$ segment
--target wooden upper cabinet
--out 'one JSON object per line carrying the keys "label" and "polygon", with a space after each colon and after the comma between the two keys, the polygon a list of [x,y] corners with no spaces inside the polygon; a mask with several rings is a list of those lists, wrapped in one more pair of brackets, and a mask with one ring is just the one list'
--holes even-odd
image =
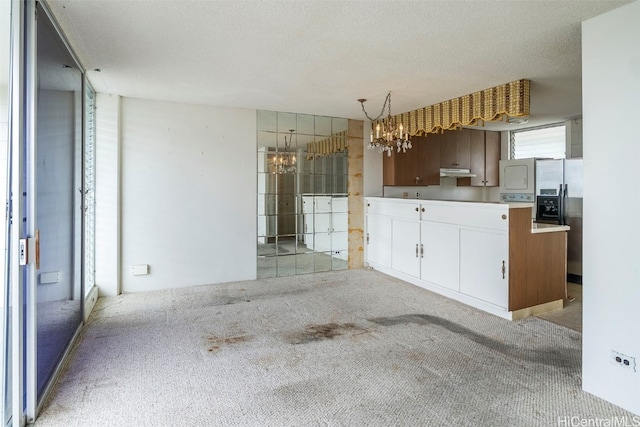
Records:
{"label": "wooden upper cabinet", "polygon": [[415,151],[416,147],[415,146],[405,153],[394,150],[390,157],[386,152],[382,153],[383,159],[383,185],[389,185],[402,186],[411,185],[415,185],[416,172],[418,157]]}
{"label": "wooden upper cabinet", "polygon": [[439,185],[440,181],[439,170],[439,156],[440,152],[438,142],[431,139],[431,135],[426,137],[411,136],[412,148],[405,153],[394,151],[390,157],[383,152],[383,185],[390,186],[414,186]]}
{"label": "wooden upper cabinet", "polygon": [[476,174],[476,177],[460,179],[458,181],[458,186],[499,186],[499,180],[500,139],[500,132],[470,130],[470,168],[471,172]]}
{"label": "wooden upper cabinet", "polygon": [[485,131],[485,185],[494,187],[499,185],[499,164],[501,148],[501,138],[499,132],[491,131]]}
{"label": "wooden upper cabinet", "polygon": [[440,146],[437,140],[433,140],[431,133],[430,135],[419,137],[414,137],[412,143],[413,147],[418,149],[418,172],[417,176],[419,179],[416,185],[440,185],[440,173],[439,169],[440,159]]}
{"label": "wooden upper cabinet", "polygon": [[455,131],[446,131],[440,135],[440,167],[445,168],[457,168],[470,169],[470,144],[471,132],[468,128]]}

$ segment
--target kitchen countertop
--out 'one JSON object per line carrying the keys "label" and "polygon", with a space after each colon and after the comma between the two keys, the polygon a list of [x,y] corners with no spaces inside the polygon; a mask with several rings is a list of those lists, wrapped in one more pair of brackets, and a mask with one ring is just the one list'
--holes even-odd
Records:
{"label": "kitchen countertop", "polygon": [[539,223],[532,221],[531,233],[542,233],[555,232],[559,232],[570,231],[570,227],[567,225],[549,224],[543,223]]}

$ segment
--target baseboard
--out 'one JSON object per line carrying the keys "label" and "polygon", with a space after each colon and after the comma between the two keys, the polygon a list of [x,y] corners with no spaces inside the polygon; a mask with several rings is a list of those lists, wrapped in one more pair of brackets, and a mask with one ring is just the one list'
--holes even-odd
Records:
{"label": "baseboard", "polygon": [[94,285],[89,292],[85,300],[84,309],[84,322],[86,322],[94,307],[97,301],[98,297],[98,288]]}
{"label": "baseboard", "polygon": [[534,316],[551,311],[563,309],[564,303],[562,299],[561,299],[525,308],[512,311],[512,320],[518,320],[523,319],[527,317]]}

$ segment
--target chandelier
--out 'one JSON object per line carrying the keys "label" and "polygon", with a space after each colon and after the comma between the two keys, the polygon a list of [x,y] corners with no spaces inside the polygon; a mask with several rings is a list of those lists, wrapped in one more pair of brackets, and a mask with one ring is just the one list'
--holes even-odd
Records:
{"label": "chandelier", "polygon": [[296,159],[295,152],[290,152],[294,129],[289,129],[289,140],[285,134],[284,139],[284,151],[279,153],[275,154],[274,160],[276,171],[279,174],[296,173]]}
{"label": "chandelier", "polygon": [[368,149],[377,149],[379,153],[386,152],[389,157],[395,148],[399,154],[402,150],[403,154],[412,147],[408,132],[404,134],[404,128],[402,123],[396,123],[396,118],[391,116],[391,93],[389,92],[386,97],[380,114],[375,118],[370,118],[364,107],[365,98],[356,100],[361,103],[362,110],[367,118],[372,122],[377,120],[382,117],[387,107],[387,117],[377,124],[375,130],[375,137],[372,129]]}

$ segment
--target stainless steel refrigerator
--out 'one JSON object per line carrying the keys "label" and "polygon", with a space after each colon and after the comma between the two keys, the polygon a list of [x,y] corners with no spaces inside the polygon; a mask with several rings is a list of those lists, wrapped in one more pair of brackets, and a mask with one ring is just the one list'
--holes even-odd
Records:
{"label": "stainless steel refrigerator", "polygon": [[[560,211],[560,221],[570,226],[568,234],[567,265],[568,279],[573,282],[582,283],[582,223],[583,201],[583,158],[573,158],[572,159],[548,160],[536,160],[535,171],[535,186],[536,196],[558,196]],[[536,210],[540,207],[536,205]]]}

